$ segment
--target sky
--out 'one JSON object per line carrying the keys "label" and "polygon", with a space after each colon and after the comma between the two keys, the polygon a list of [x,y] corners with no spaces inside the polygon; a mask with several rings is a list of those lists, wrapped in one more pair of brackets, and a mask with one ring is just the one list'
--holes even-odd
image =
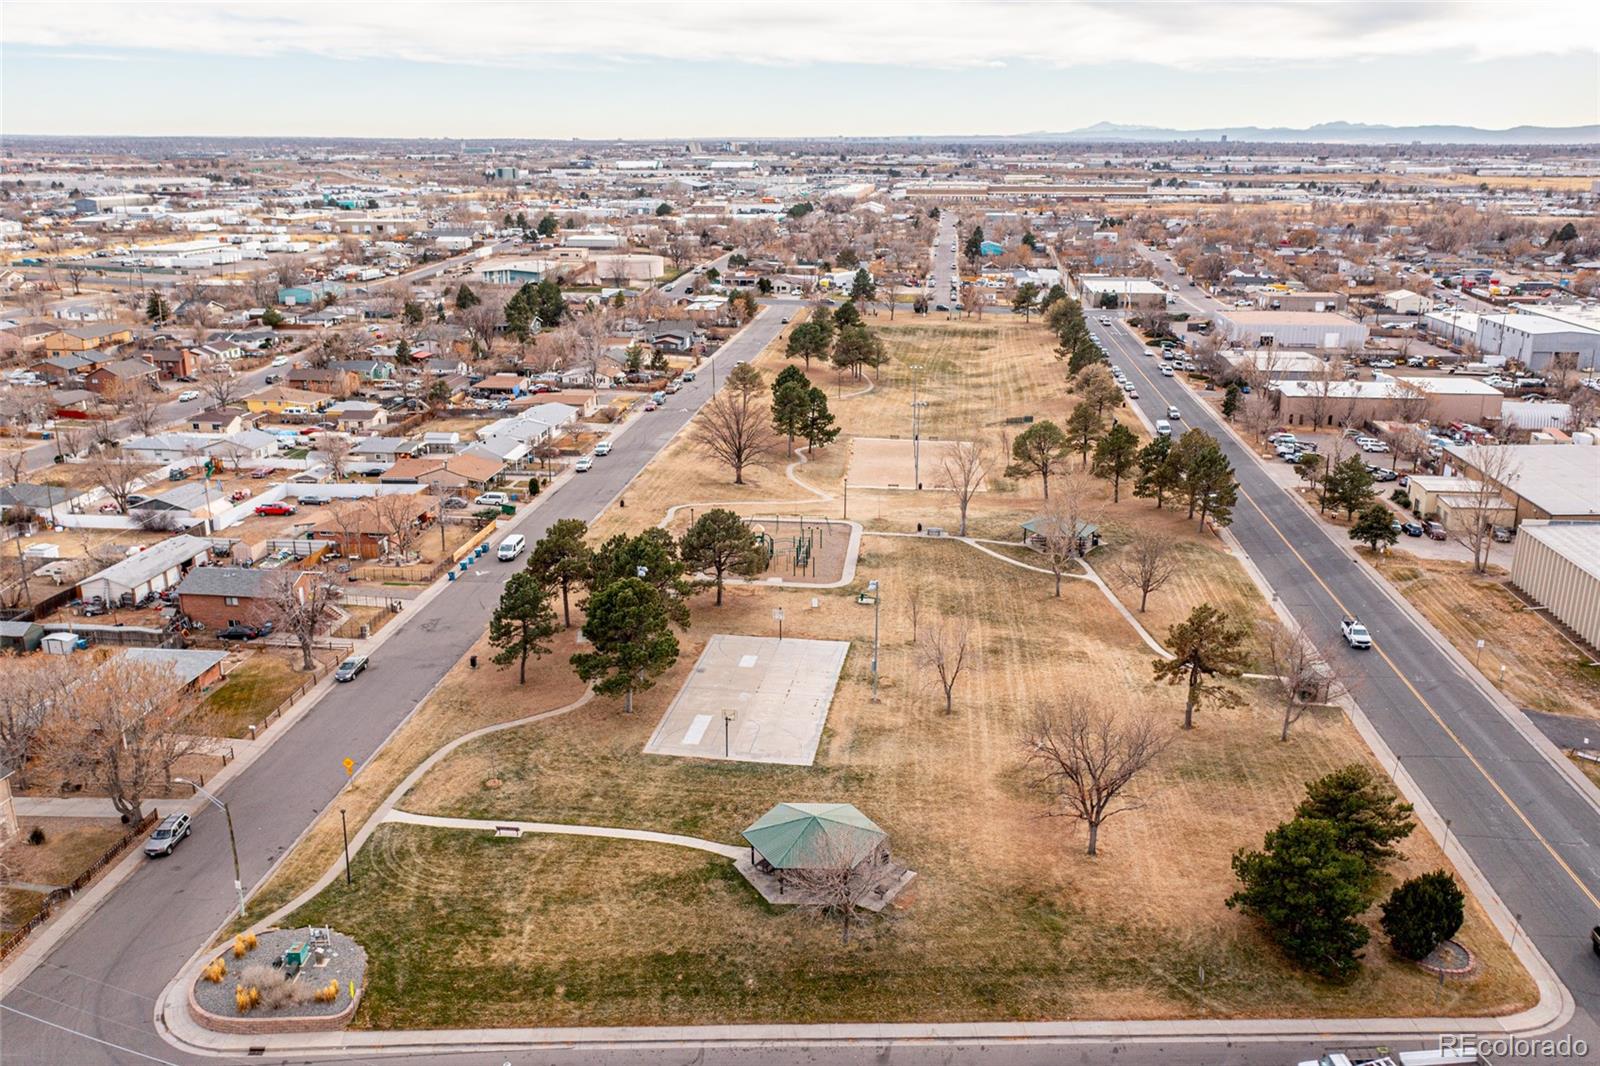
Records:
{"label": "sky", "polygon": [[13,0],[0,8],[0,134],[322,136],[634,139],[1009,134],[1076,129],[1102,121],[1183,129],[1243,125],[1298,127],[1335,120],[1401,125],[1564,126],[1600,123],[1600,4],[1529,0],[1514,3],[1090,2],[745,0],[725,3],[515,2],[125,3]]}

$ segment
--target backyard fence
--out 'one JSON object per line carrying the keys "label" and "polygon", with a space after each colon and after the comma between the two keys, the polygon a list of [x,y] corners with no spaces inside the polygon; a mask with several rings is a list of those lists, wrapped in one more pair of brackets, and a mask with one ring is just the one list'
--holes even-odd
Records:
{"label": "backyard fence", "polygon": [[160,819],[159,811],[151,810],[71,883],[50,893],[38,912],[26,922],[0,939],[0,959],[4,959],[22,946],[33,931],[46,923],[58,907],[94,882],[118,858],[145,835]]}

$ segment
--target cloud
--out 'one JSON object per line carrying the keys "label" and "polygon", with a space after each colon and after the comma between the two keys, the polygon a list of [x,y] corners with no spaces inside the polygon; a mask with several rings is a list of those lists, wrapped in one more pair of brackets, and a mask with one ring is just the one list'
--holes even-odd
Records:
{"label": "cloud", "polygon": [[417,3],[41,3],[26,0],[6,4],[5,44],[55,49],[116,49],[246,57],[308,55],[334,59],[387,60],[494,67],[568,65],[572,60],[661,61],[804,67],[825,64],[961,69],[1028,63],[1065,68],[1132,61],[1189,71],[1352,62],[1439,53],[1477,60],[1593,50],[1595,18],[1587,4],[1556,2],[1539,5],[1539,18],[1520,17],[1503,3],[1176,3],[1080,2],[1049,4],[931,0],[915,4],[773,0],[766,2],[671,2]]}

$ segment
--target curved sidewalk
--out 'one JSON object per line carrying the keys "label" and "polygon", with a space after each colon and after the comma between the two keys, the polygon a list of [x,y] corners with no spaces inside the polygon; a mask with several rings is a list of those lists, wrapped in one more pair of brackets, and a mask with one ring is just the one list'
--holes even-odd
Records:
{"label": "curved sidewalk", "polygon": [[681,835],[613,827],[552,823],[456,818],[420,814],[394,809],[385,814],[384,822],[443,828],[495,832],[509,827],[523,833],[584,836],[663,844],[709,852],[734,860],[745,856],[748,849]]}

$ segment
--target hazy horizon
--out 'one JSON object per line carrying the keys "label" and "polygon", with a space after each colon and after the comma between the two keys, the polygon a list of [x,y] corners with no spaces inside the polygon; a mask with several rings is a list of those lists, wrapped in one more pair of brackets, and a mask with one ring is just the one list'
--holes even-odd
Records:
{"label": "hazy horizon", "polygon": [[1538,19],[1493,4],[973,3],[572,4],[216,4],[38,3],[7,3],[0,31],[0,121],[7,135],[484,138],[619,140],[1017,137],[1035,131],[1064,132],[1102,122],[1182,129],[1246,126],[1299,128],[1332,121],[1398,126],[1569,127],[1600,123],[1600,31],[1600,13],[1566,1],[1537,5]]}

